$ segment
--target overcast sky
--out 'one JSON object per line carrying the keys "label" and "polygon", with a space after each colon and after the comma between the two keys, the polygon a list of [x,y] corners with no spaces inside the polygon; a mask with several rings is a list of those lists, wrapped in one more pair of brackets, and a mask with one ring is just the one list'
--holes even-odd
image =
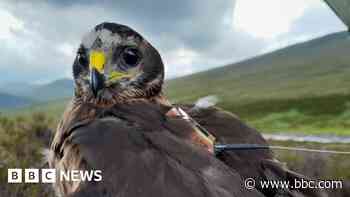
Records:
{"label": "overcast sky", "polygon": [[16,82],[35,83],[44,83],[57,79],[71,76],[71,67],[77,47],[83,35],[97,24],[106,21],[124,24],[133,28],[140,33],[159,50],[166,66],[166,77],[172,77],[179,76],[227,64],[274,50],[295,43],[303,41],[334,32],[342,31],[346,29],[342,23],[322,1],[316,0],[212,0],[141,0],[137,1],[123,0],[80,0],[76,1],[66,0],[35,0],[31,1],[1,0],[0,5],[0,50],[1,54],[0,71],[0,84]]}

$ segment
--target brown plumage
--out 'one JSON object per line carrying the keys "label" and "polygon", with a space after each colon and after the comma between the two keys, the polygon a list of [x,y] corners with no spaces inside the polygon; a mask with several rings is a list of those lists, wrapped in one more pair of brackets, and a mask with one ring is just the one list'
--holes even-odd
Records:
{"label": "brown plumage", "polygon": [[[292,179],[296,177],[301,178],[296,174],[287,170],[273,159],[271,151],[257,151],[225,152],[216,157],[206,146],[201,146],[202,141],[193,141],[197,127],[181,117],[169,116],[168,113],[173,107],[161,93],[164,74],[162,61],[157,51],[136,32],[125,26],[112,23],[104,23],[99,25],[84,38],[73,66],[73,73],[76,85],[75,96],[65,112],[51,145],[52,155],[49,161],[50,166],[59,170],[102,170],[102,182],[83,182],[57,181],[55,185],[56,194],[63,196],[81,197],[92,196],[97,197],[104,196],[117,197],[126,196],[131,197],[141,196],[226,197],[233,196],[239,197],[280,196],[297,196],[294,192],[287,190],[264,190],[260,188],[249,190],[245,189],[243,179],[249,177],[257,180]],[[266,142],[256,130],[248,127],[231,114],[222,110],[215,108],[196,110],[191,110],[191,106],[180,106],[191,116],[214,135],[220,143],[253,143],[266,144]],[[105,56],[102,67],[92,57],[93,51],[102,51]],[[116,81],[111,75],[118,76]]]}
{"label": "brown plumage", "polygon": [[[58,182],[57,189],[64,196],[69,194],[75,196],[180,196],[263,196],[258,192],[245,190],[240,175],[235,171],[214,157],[205,150],[193,145],[190,141],[184,139],[187,133],[191,132],[192,127],[187,122],[179,120],[166,120],[165,113],[168,108],[145,100],[140,100],[106,109],[97,108],[84,104],[74,107],[68,117],[75,117],[72,122],[63,122],[59,131],[65,130],[68,134],[54,138],[53,147],[57,157],[51,162],[56,168],[65,170],[80,169],[88,170],[95,169],[102,170],[103,181],[94,183],[80,183]],[[85,117],[81,114],[91,114]],[[64,128],[68,124],[70,128]]]}

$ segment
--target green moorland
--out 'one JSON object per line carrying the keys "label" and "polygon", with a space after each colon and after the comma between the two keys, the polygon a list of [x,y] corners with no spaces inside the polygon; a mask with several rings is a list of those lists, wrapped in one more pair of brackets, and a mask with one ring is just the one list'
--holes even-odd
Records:
{"label": "green moorland", "polygon": [[39,196],[53,196],[51,189],[49,184],[7,184],[7,169],[12,168],[47,168],[47,164],[45,164],[42,152],[46,146],[47,148],[51,137],[51,128],[55,127],[56,122],[53,118],[49,118],[47,114],[35,112],[30,115],[19,115],[11,117],[0,116],[0,196],[16,197]]}

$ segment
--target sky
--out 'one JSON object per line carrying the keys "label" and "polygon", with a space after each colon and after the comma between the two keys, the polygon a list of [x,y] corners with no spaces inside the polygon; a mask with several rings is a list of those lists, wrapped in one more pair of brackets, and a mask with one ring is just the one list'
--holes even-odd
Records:
{"label": "sky", "polygon": [[347,30],[345,26],[326,5],[323,1],[317,0],[213,0],[150,0],[131,1],[127,0],[35,0],[31,1],[19,0],[1,0],[0,5],[0,51],[1,55],[0,70],[0,85],[11,83],[44,83],[63,78],[71,78],[71,67],[82,36],[96,25],[105,21],[118,23],[130,26],[141,34],[159,50],[166,67],[166,78],[172,78],[236,62],[265,53],[293,44],[335,32]]}

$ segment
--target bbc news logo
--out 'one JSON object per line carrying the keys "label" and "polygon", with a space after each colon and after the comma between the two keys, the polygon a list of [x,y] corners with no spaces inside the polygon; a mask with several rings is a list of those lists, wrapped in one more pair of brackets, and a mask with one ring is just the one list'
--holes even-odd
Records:
{"label": "bbc news logo", "polygon": [[97,182],[102,181],[102,170],[80,170],[60,171],[56,171],[56,169],[20,169],[16,169],[8,169],[8,183],[54,183],[57,181],[72,181],[93,182],[91,181]]}

